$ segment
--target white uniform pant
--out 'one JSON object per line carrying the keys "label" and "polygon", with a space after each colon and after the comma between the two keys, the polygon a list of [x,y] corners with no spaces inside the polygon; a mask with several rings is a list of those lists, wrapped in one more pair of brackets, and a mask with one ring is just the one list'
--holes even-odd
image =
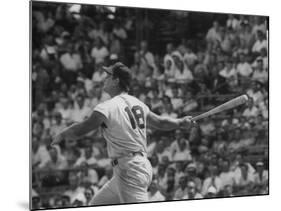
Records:
{"label": "white uniform pant", "polygon": [[129,203],[144,202],[148,201],[148,195],[147,190],[151,182],[152,178],[152,169],[151,165],[149,161],[146,157],[140,155],[136,155],[132,157],[125,157],[118,159],[118,164],[113,167],[113,176],[111,180],[107,182],[95,196],[92,200],[91,205],[104,205],[124,203]]}

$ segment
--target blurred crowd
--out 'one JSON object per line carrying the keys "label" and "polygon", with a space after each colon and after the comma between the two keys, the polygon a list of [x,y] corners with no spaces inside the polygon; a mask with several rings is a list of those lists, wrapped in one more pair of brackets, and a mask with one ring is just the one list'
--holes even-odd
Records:
{"label": "blurred crowd", "polygon": [[[129,62],[133,77],[130,92],[148,105],[153,112],[163,116],[179,117],[185,115],[194,116],[234,97],[246,93],[250,98],[249,103],[232,110],[205,119],[189,131],[179,130],[168,132],[161,132],[148,129],[148,155],[153,168],[153,180],[149,190],[149,201],[156,201],[268,194],[268,42],[267,35],[268,23],[266,17],[238,15],[225,15],[224,22],[215,20],[210,28],[206,28],[205,37],[185,38],[176,43],[165,43],[166,53],[150,51],[149,39],[140,41],[131,56],[134,60]],[[136,18],[132,9],[128,8],[120,10],[111,7],[63,4],[33,5],[32,21],[32,208],[83,206],[90,205],[90,200],[95,194],[112,176],[112,168],[106,150],[106,143],[98,131],[93,131],[77,142],[66,140],[60,145],[53,148],[49,147],[53,135],[74,122],[78,122],[87,117],[96,105],[110,98],[102,89],[105,74],[100,68],[118,61],[126,61],[129,40],[135,39]]]}

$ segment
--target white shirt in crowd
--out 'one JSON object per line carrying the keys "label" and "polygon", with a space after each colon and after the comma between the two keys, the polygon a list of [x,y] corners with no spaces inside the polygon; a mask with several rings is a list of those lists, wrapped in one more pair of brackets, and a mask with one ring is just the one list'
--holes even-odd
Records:
{"label": "white shirt in crowd", "polygon": [[237,66],[237,71],[239,75],[240,73],[240,75],[245,77],[249,77],[253,71],[251,65],[249,63],[245,62],[243,63],[239,63]]}
{"label": "white shirt in crowd", "polygon": [[76,122],[80,122],[84,120],[85,118],[89,116],[91,111],[89,107],[85,103],[83,107],[81,109],[77,104],[73,107],[75,108],[72,110],[71,120],[75,121]]}
{"label": "white shirt in crowd", "polygon": [[38,168],[42,168],[43,167],[47,164],[50,159],[50,156],[47,149],[45,145],[40,145],[36,153],[32,153],[32,165],[33,165],[37,163],[38,163]]}
{"label": "white shirt in crowd", "polygon": [[158,158],[159,162],[161,162],[164,156],[165,158],[165,156],[168,157],[169,161],[173,160],[172,159],[172,156],[170,151],[167,147],[162,153],[157,152],[156,154]]}
{"label": "white shirt in crowd", "polygon": [[99,83],[103,81],[105,80],[103,79],[105,79],[107,75],[105,71],[99,72],[101,71],[96,71],[93,73],[92,80],[94,83]]}
{"label": "white shirt in crowd", "polygon": [[256,173],[255,171],[254,176],[253,174],[255,184],[260,184],[264,183],[268,181],[268,175],[269,177],[268,170],[263,170],[261,177],[260,176],[257,171]]}
{"label": "white shirt in crowd", "polygon": [[217,176],[214,178],[209,177],[204,180],[202,187],[202,192],[201,190],[202,195],[206,195],[208,191],[209,187],[214,186],[216,188],[217,192],[221,190],[222,188],[222,182],[220,178],[220,177]]}
{"label": "white shirt in crowd", "polygon": [[73,54],[71,54],[67,52],[68,53],[63,54],[60,58],[60,61],[63,66],[66,70],[74,71],[74,72],[83,67],[83,66],[80,55],[75,53]]}
{"label": "white shirt in crowd", "polygon": [[149,191],[148,194],[148,200],[151,201],[164,201],[165,199],[165,197],[159,192],[161,191],[158,191],[152,195]]}
{"label": "white shirt in crowd", "polygon": [[176,82],[177,83],[182,84],[192,81],[194,79],[191,71],[186,67],[185,67],[182,72],[178,69],[176,69],[175,73],[175,77],[174,75]]}
{"label": "white shirt in crowd", "polygon": [[268,72],[265,70],[260,71],[256,70],[255,70],[252,76],[253,81],[254,80],[261,81],[259,82],[264,83],[268,81]]}
{"label": "white shirt in crowd", "polygon": [[247,95],[253,99],[254,104],[258,104],[262,102],[264,100],[264,96],[262,92],[259,90],[255,92],[253,89],[249,89],[247,92]]}
{"label": "white shirt in crowd", "polygon": [[183,59],[187,64],[187,65],[191,66],[189,65],[193,65],[198,58],[193,52],[189,52],[191,53],[185,53]]}
{"label": "white shirt in crowd", "polygon": [[86,199],[83,193],[84,193],[85,189],[82,187],[78,187],[74,190],[68,190],[64,192],[64,196],[65,195],[69,196],[70,200],[71,205],[76,200],[82,201],[84,204],[86,201]]}
{"label": "white shirt in crowd", "polygon": [[225,68],[219,72],[219,75],[225,78],[227,78],[236,77],[237,75],[236,69],[234,68],[230,69],[232,70],[228,70]]}
{"label": "white shirt in crowd", "polygon": [[103,46],[104,47],[102,47],[99,49],[95,47],[92,49],[91,53],[91,57],[95,59],[95,62],[96,64],[104,62],[104,60],[109,54],[108,50],[107,48]]}
{"label": "white shirt in crowd", "polygon": [[260,52],[262,48],[267,48],[267,40],[261,40],[263,41],[257,40],[253,46],[252,48],[252,52]]}
{"label": "white shirt in crowd", "polygon": [[259,111],[257,107],[255,106],[254,106],[250,108],[246,108],[243,113],[242,115],[246,117],[253,117],[251,116],[256,117],[258,115]]}
{"label": "white shirt in crowd", "polygon": [[230,27],[235,30],[239,27],[240,23],[236,18],[232,18],[234,19],[228,19],[226,25],[228,28]]}
{"label": "white shirt in crowd", "polygon": [[222,172],[219,176],[221,180],[221,183],[223,189],[226,185],[228,185],[233,186],[235,183],[234,175],[232,171],[227,171],[229,172]]}
{"label": "white shirt in crowd", "polygon": [[122,28],[117,28],[119,29],[115,28],[113,29],[113,33],[117,35],[118,37],[122,39],[126,39],[127,38],[127,34],[125,30]]}

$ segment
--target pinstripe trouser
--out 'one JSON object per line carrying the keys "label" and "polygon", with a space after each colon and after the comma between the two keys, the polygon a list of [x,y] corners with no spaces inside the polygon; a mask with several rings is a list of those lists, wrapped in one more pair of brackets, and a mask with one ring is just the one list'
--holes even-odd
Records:
{"label": "pinstripe trouser", "polygon": [[147,190],[151,182],[152,178],[152,169],[151,165],[149,161],[145,156],[140,155],[136,155],[132,157],[125,157],[118,159],[118,165],[114,166],[112,179],[105,184],[101,189],[94,197],[91,202],[92,205],[103,205],[125,203],[130,203],[143,202],[148,201],[148,197]]}

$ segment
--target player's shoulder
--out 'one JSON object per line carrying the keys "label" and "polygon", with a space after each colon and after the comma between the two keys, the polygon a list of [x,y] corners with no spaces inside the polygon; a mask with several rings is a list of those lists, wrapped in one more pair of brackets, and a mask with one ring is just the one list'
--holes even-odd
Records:
{"label": "player's shoulder", "polygon": [[99,103],[95,108],[103,108],[112,107],[113,104],[114,106],[114,98],[110,98],[112,99],[109,99]]}
{"label": "player's shoulder", "polygon": [[132,95],[127,94],[123,96],[125,97],[125,98],[131,102],[139,105],[146,106],[146,104],[136,97]]}

